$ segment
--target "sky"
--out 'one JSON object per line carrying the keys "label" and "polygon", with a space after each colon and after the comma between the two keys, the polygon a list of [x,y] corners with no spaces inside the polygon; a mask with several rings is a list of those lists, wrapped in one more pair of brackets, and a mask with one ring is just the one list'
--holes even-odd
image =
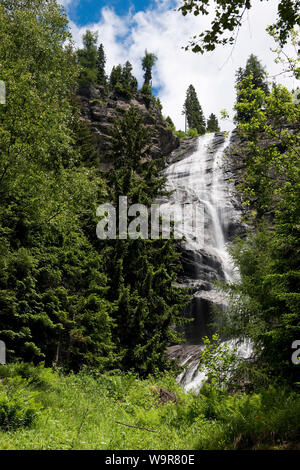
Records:
{"label": "sky", "polygon": [[[198,98],[206,118],[213,112],[219,118],[221,109],[227,109],[232,119],[235,96],[234,84],[236,71],[240,66],[244,67],[250,54],[255,54],[266,68],[273,80],[282,83],[290,89],[297,87],[296,80],[280,73],[282,66],[274,63],[275,54],[270,51],[275,48],[274,42],[265,31],[266,26],[276,19],[278,0],[265,1],[253,0],[253,5],[244,18],[235,47],[229,46],[220,46],[214,51],[203,55],[183,50],[190,38],[209,26],[209,17],[189,15],[185,17],[175,9],[183,2],[175,0],[61,0],[65,7],[70,21],[70,27],[76,47],[82,47],[82,36],[87,29],[98,32],[99,43],[103,43],[107,59],[107,73],[109,74],[113,65],[123,64],[128,60],[133,64],[133,71],[141,87],[143,80],[141,62],[145,49],[156,54],[158,59],[153,72],[153,85],[155,94],[159,96],[163,106],[163,115],[171,117],[178,129],[184,129],[183,105],[188,85],[193,84],[197,92]],[[222,130],[231,130],[234,126],[231,120],[221,122]]]}

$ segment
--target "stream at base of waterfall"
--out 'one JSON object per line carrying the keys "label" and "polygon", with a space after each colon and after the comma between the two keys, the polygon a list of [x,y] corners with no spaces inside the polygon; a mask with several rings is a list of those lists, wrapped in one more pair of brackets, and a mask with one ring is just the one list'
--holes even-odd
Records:
{"label": "stream at base of waterfall", "polygon": [[[192,288],[194,293],[189,308],[188,314],[193,320],[186,329],[187,344],[169,347],[169,357],[176,359],[187,368],[179,375],[178,380],[186,390],[193,390],[198,391],[206,379],[205,373],[198,370],[202,349],[202,337],[210,334],[209,322],[218,321],[213,316],[212,304],[217,304],[221,309],[226,309],[226,296],[216,288],[214,281],[233,282],[240,275],[233,265],[227,250],[229,244],[237,233],[241,223],[241,212],[239,204],[235,198],[229,174],[224,168],[224,151],[230,143],[230,136],[225,137],[223,133],[214,134],[210,133],[198,138],[197,149],[190,155],[168,166],[164,172],[167,178],[167,189],[173,193],[162,203],[172,214],[172,206],[180,206],[185,207],[192,204],[203,216],[202,226],[197,227],[198,232],[193,231],[188,225],[184,225],[183,234],[185,239],[182,243],[182,259],[184,274],[179,285]],[[242,357],[247,358],[251,355],[251,346],[249,342],[244,342],[238,346],[238,352]],[[233,339],[229,344],[233,348],[237,343]]]}

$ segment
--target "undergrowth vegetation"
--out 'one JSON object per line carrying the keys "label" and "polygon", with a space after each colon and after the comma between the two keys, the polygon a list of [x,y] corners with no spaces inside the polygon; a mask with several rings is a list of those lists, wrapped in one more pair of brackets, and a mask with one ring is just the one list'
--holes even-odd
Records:
{"label": "undergrowth vegetation", "polygon": [[124,374],[118,371],[110,375],[103,375],[94,370],[85,369],[77,374],[64,375],[59,371],[53,371],[42,366],[37,367],[27,364],[12,364],[0,367],[0,449],[110,449],[115,450],[242,449],[268,449],[297,448],[300,436],[300,398],[299,393],[271,388],[252,394],[230,394],[206,383],[199,395],[184,392],[170,374],[141,380],[133,373]]}

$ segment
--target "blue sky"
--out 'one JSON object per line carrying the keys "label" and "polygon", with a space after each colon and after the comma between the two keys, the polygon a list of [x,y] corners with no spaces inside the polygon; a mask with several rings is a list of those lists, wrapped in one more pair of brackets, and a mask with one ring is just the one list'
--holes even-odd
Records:
{"label": "blue sky", "polygon": [[103,0],[79,0],[71,3],[67,8],[68,14],[70,19],[80,26],[83,26],[90,23],[97,21],[103,7],[108,7],[114,9],[118,15],[122,16],[127,14],[129,10],[135,11],[136,12],[145,10],[150,7],[155,5],[154,4],[153,0],[109,0],[111,1]]}
{"label": "blue sky", "polygon": [[[143,72],[140,63],[146,49],[156,54],[158,58],[153,74],[153,86],[155,94],[159,94],[163,107],[163,114],[171,117],[178,129],[182,129],[184,125],[182,110],[188,85],[193,84],[206,117],[213,113],[220,117],[220,110],[225,109],[233,115],[232,108],[235,101],[235,73],[238,68],[244,66],[250,54],[256,54],[272,76],[281,72],[280,65],[273,64],[275,57],[270,48],[275,47],[273,40],[265,32],[266,25],[273,23],[276,18],[278,0],[267,2],[255,1],[250,11],[245,15],[235,47],[218,47],[214,52],[202,55],[186,52],[183,48],[192,36],[209,27],[210,18],[191,15],[184,17],[175,8],[183,0],[59,0],[65,5],[70,22],[70,27],[76,47],[81,47],[83,35],[87,29],[98,32],[99,42],[103,43],[107,58],[106,71],[108,75],[114,65],[123,64],[128,60],[133,64],[133,72],[141,86],[143,82]],[[285,79],[284,75],[279,75],[278,79],[290,88],[296,88],[297,84]],[[224,130],[233,129],[233,123],[229,121],[221,124]]]}

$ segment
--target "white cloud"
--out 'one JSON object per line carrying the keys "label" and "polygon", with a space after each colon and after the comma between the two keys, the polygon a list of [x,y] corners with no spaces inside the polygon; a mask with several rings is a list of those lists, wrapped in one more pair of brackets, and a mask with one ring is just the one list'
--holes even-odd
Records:
{"label": "white cloud", "polygon": [[[195,87],[206,118],[212,112],[218,114],[223,107],[231,112],[235,97],[234,82],[236,69],[244,65],[249,55],[254,52],[272,75],[281,71],[280,66],[274,64],[274,56],[269,49],[274,46],[273,40],[265,32],[266,25],[275,21],[278,0],[271,2],[256,2],[244,20],[235,48],[229,47],[219,47],[214,52],[202,55],[184,51],[182,47],[186,45],[190,37],[208,25],[209,18],[191,15],[184,16],[170,8],[171,2],[167,0],[155,0],[155,7],[134,14],[130,11],[127,16],[120,17],[110,8],[103,8],[98,22],[81,28],[71,22],[71,27],[75,42],[80,46],[82,34],[87,29],[99,32],[99,39],[104,45],[107,56],[107,71],[110,72],[112,66],[130,60],[133,65],[135,75],[142,83],[141,58],[146,50],[153,52],[159,57],[154,72],[153,86],[160,87],[160,97],[165,115],[170,115],[178,128],[184,128],[184,119],[181,113],[187,87],[192,83]],[[291,79],[286,79],[285,84],[291,87],[297,86]],[[233,125],[229,123],[225,123],[222,128],[229,129]],[[284,77],[280,75],[280,80],[284,82]]]}
{"label": "white cloud", "polygon": [[78,47],[82,47],[82,37],[87,29],[98,32],[99,41],[103,43],[107,57],[107,69],[110,73],[111,68],[119,63],[124,63],[128,58],[128,49],[126,46],[126,42],[125,38],[130,34],[130,22],[129,17],[123,18],[116,15],[114,11],[108,8],[103,8],[101,12],[101,18],[98,23],[90,24],[83,27],[78,27],[75,23],[71,21],[70,24],[73,37],[75,43]]}

